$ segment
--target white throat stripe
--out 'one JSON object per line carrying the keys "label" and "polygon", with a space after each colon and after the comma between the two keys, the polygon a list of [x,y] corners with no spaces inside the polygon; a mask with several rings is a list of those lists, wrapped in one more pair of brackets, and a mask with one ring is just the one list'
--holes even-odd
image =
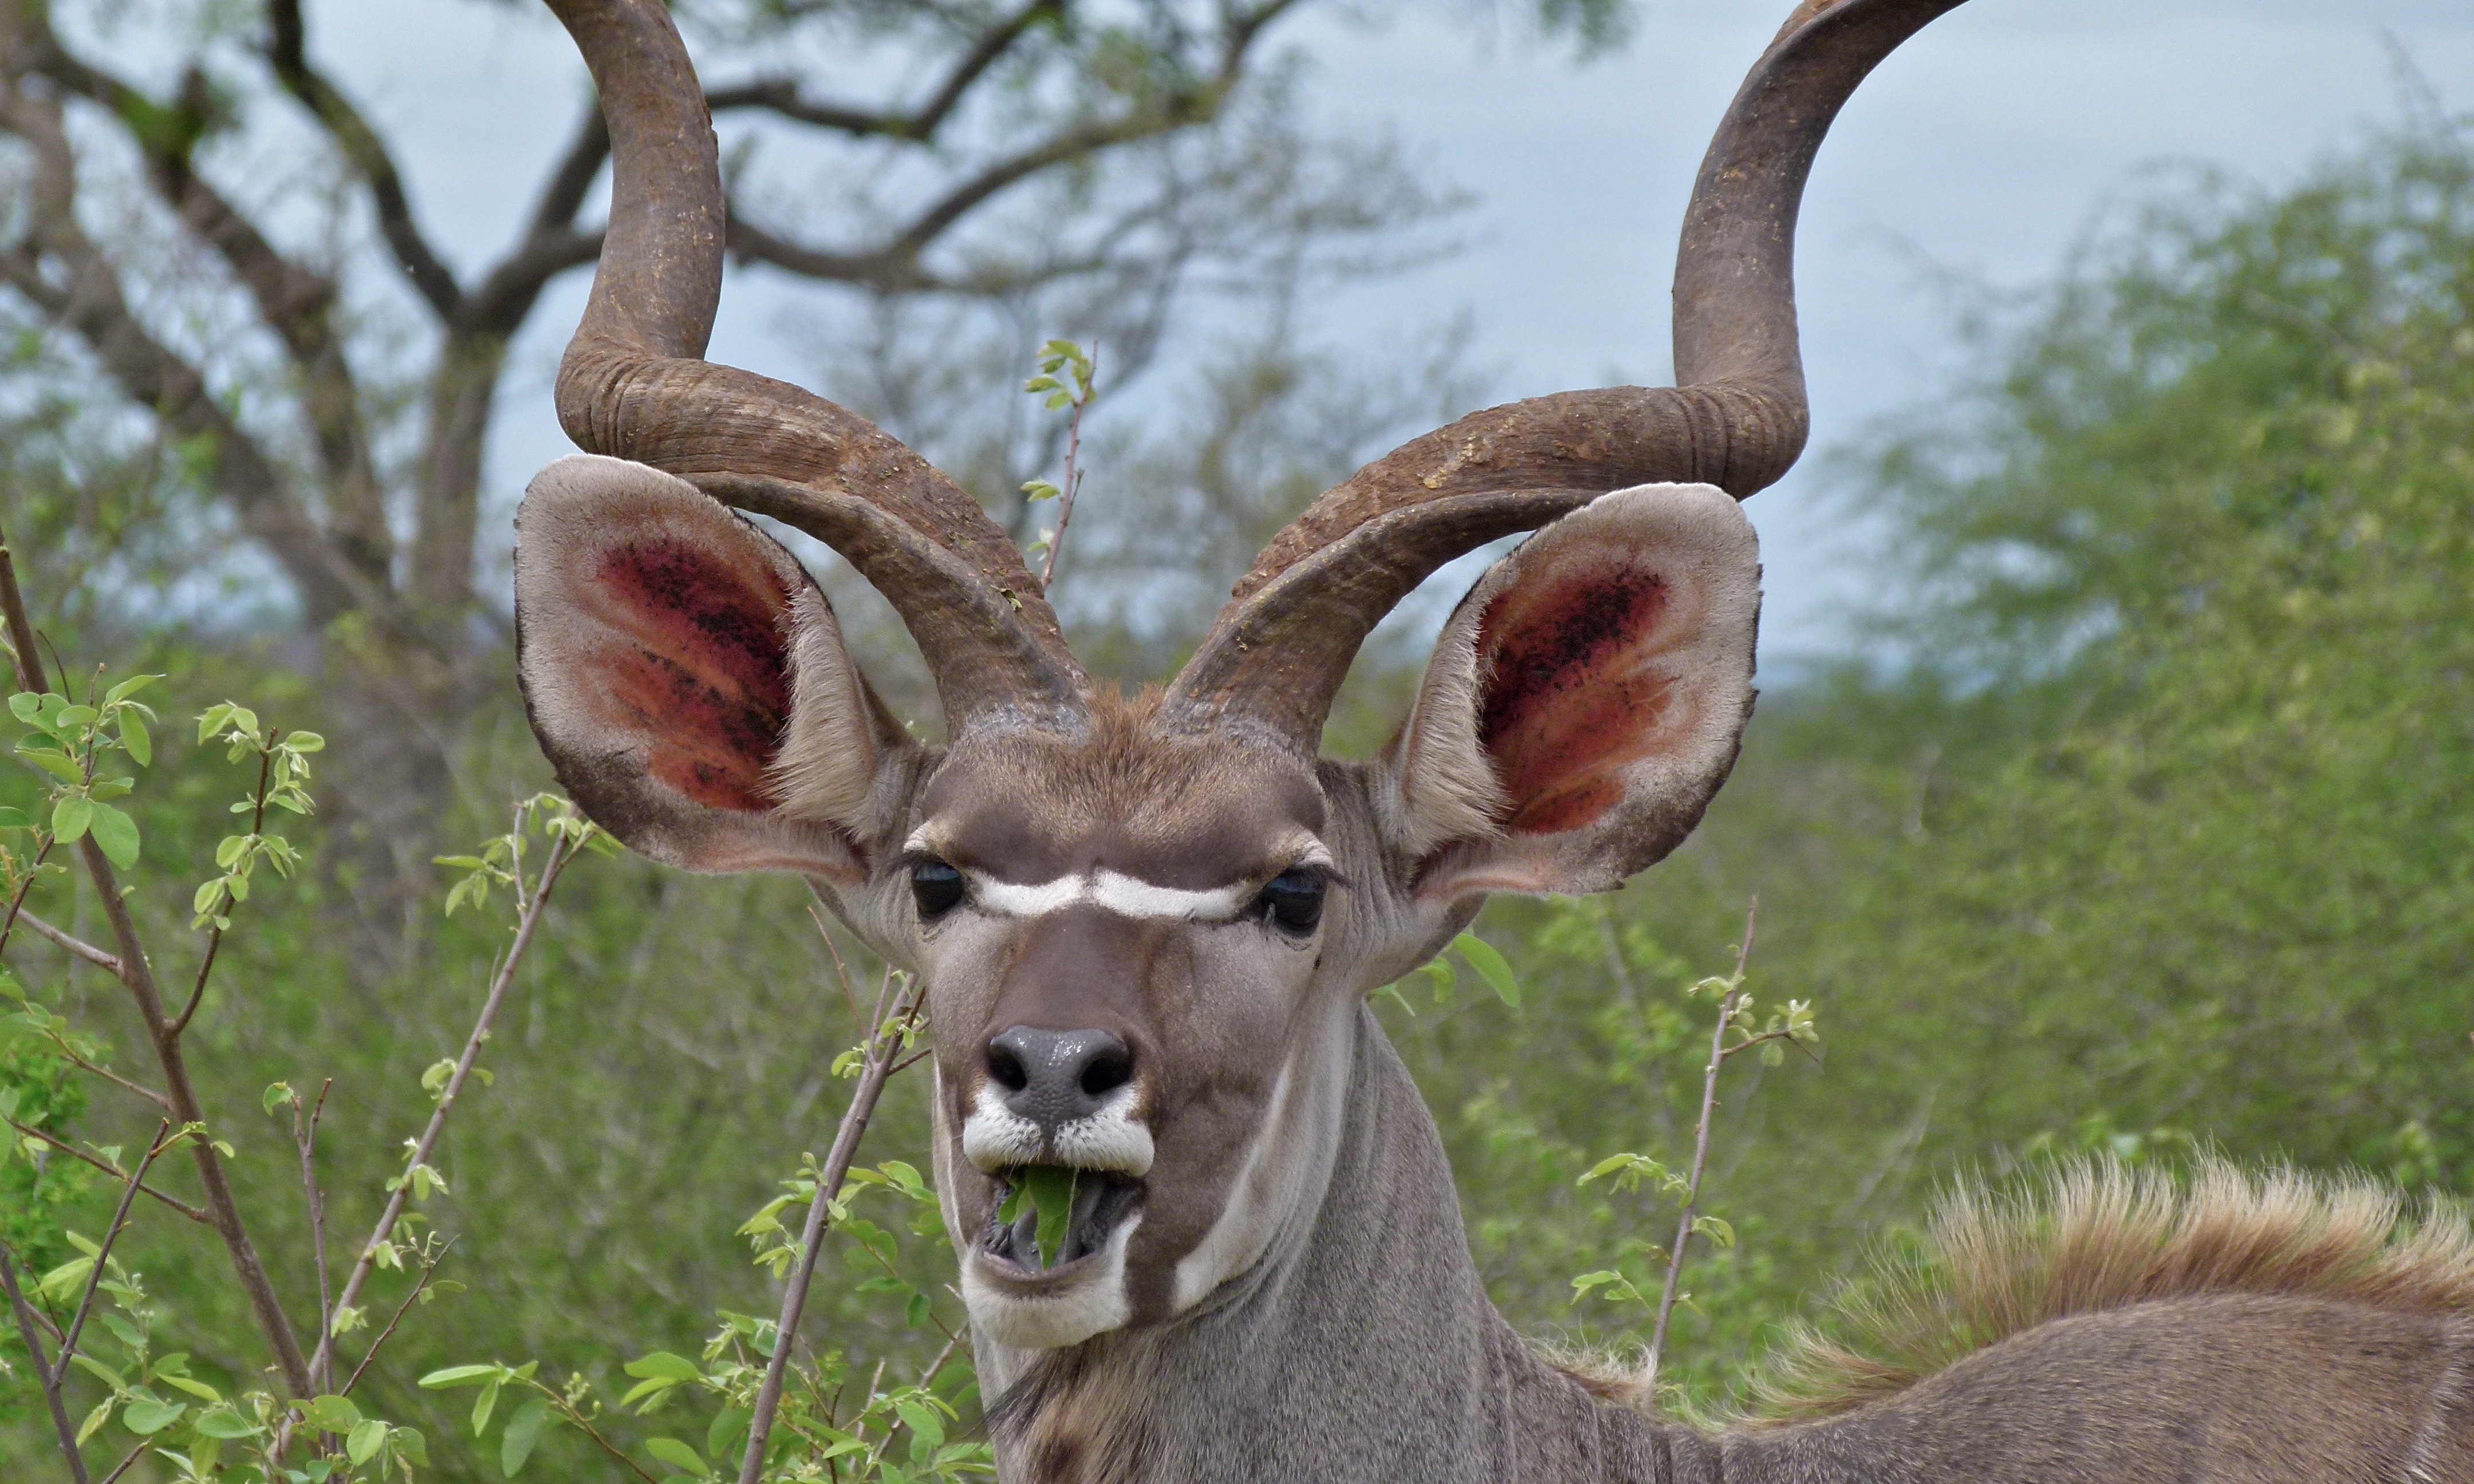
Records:
{"label": "white throat stripe", "polygon": [[1083,904],[1094,905],[1122,916],[1197,922],[1229,921],[1240,915],[1249,898],[1251,889],[1240,884],[1201,892],[1160,886],[1102,868],[1089,874],[1031,885],[1004,882],[972,874],[972,901],[982,910],[1008,917],[1034,917]]}

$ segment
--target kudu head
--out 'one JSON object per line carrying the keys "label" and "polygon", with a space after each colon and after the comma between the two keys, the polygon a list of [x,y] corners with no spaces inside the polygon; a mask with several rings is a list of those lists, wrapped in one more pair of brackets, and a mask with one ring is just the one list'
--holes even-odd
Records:
{"label": "kudu head", "polygon": [[[521,677],[535,728],[563,782],[594,819],[644,854],[694,870],[803,872],[870,945],[924,981],[933,1029],[937,1170],[976,1330],[1000,1345],[1046,1349],[1188,1314],[1304,1232],[1325,1188],[1340,1130],[1348,1041],[1362,996],[1435,953],[1491,894],[1606,891],[1678,845],[1730,770],[1749,710],[1759,581],[1756,540],[1736,503],[1787,469],[1807,435],[1790,281],[1793,214],[1814,148],[1847,91],[1898,39],[1956,0],[1860,0],[1801,7],[1744,87],[1702,167],[1677,271],[1676,388],[1566,393],[1484,412],[1412,442],[1320,498],[1269,546],[1173,683],[1129,701],[1085,678],[1017,548],[968,494],[880,429],[799,389],[701,360],[720,277],[725,217],[714,135],[694,73],[660,0],[551,0],[591,63],[612,132],[616,178],[608,247],[556,391],[563,424],[588,453],[544,470],[522,504],[516,572]],[[1492,566],[1449,619],[1397,739],[1369,764],[1319,757],[1323,718],[1361,641],[1388,610],[1446,561],[1523,529],[1539,533]],[[923,748],[873,695],[810,576],[732,507],[776,518],[833,546],[899,610],[933,672],[950,740]],[[1064,1246],[1044,1263],[1031,1226],[996,1214],[1026,1167],[1078,1170]]]}

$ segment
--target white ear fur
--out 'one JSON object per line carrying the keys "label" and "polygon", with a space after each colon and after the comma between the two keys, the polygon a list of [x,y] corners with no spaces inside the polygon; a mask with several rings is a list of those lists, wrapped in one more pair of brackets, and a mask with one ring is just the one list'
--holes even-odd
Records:
{"label": "white ear fur", "polygon": [[[861,868],[852,840],[866,825],[866,803],[887,749],[907,747],[844,650],[837,620],[802,567],[774,541],[686,481],[630,461],[580,455],[559,460],[535,477],[520,513],[516,568],[520,672],[534,728],[563,782],[589,813],[631,847],[667,862],[700,871],[795,870],[847,877]],[[779,743],[749,799],[726,806],[690,796],[659,775],[653,761],[679,744],[666,729],[676,719],[614,695],[611,664],[645,656],[643,616],[595,578],[605,556],[628,546],[700,553],[740,583],[764,580],[788,601],[774,603],[790,691]]]}
{"label": "white ear fur", "polygon": [[789,817],[851,826],[863,817],[886,742],[876,723],[881,707],[843,645],[837,620],[820,591],[811,585],[797,591],[786,619],[791,650],[793,695],[780,753],[767,772],[768,791]]}
{"label": "white ear fur", "polygon": [[1389,754],[1395,769],[1394,787],[1376,792],[1380,823],[1394,847],[1411,858],[1422,858],[1448,842],[1495,838],[1499,822],[1512,814],[1512,803],[1478,736],[1479,706],[1492,666],[1476,648],[1480,615],[1492,580],[1510,564],[1498,562],[1459,606],[1442,633],[1409,721]]}
{"label": "white ear fur", "polygon": [[[1759,600],[1758,540],[1736,501],[1711,486],[1667,484],[1612,491],[1546,527],[1491,569],[1455,610],[1438,644],[1410,722],[1389,754],[1394,786],[1378,793],[1388,843],[1413,861],[1449,850],[1428,886],[1447,896],[1496,890],[1566,892],[1608,889],[1665,853],[1687,833],[1731,768],[1749,708]],[[1659,619],[1604,676],[1581,683],[1632,686],[1662,698],[1655,713],[1639,720],[1649,744],[1610,771],[1623,792],[1621,802],[1569,829],[1519,823],[1520,813],[1540,801],[1516,796],[1519,783],[1482,734],[1500,655],[1479,647],[1490,613],[1610,573],[1654,576],[1664,597]],[[1516,675],[1504,683],[1536,683]]]}

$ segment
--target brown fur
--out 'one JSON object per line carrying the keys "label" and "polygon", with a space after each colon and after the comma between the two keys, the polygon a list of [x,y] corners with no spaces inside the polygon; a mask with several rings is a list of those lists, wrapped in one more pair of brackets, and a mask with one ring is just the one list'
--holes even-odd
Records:
{"label": "brown fur", "polygon": [[2113,1160],[2069,1162],[2023,1193],[2004,1195],[1964,1185],[1942,1203],[1913,1260],[1886,1259],[1838,1302],[1836,1322],[1795,1334],[1757,1385],[1752,1422],[1776,1425],[1839,1415],[1898,1394],[1966,1355],[2056,1320],[2167,1301],[2230,1295],[2285,1296],[2419,1312],[2474,1313],[2474,1231],[2458,1212],[2438,1208],[2410,1220],[2396,1192],[2360,1178],[2310,1174],[2286,1167],[2252,1173],[2212,1157],[2200,1162],[2186,1187],[2156,1170],[2129,1170]]}

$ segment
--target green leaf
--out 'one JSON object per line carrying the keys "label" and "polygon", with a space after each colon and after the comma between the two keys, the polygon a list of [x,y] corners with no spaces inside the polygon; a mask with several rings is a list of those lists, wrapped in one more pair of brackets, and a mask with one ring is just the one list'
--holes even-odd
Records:
{"label": "green leaf", "polygon": [[1021,1171],[1021,1190],[1037,1213],[1034,1239],[1043,1269],[1054,1265],[1064,1240],[1071,1215],[1079,1173],[1077,1169],[1055,1166],[1031,1166]]}
{"label": "green leaf", "polygon": [[716,1416],[708,1431],[706,1453],[717,1458],[725,1456],[746,1430],[752,1418],[747,1409],[734,1406],[725,1408]]}
{"label": "green leaf", "polygon": [[[298,1103],[297,1092],[285,1082],[277,1082],[269,1086],[262,1094],[262,1105],[265,1112],[271,1116],[279,1108]],[[427,1385],[428,1381],[424,1379],[421,1384]]]}
{"label": "green leaf", "polygon": [[1710,1215],[1699,1215],[1694,1218],[1691,1230],[1707,1235],[1719,1247],[1731,1250],[1735,1246],[1735,1233],[1731,1224],[1720,1218]]}
{"label": "green leaf", "polygon": [[322,751],[326,744],[322,735],[311,731],[298,730],[288,734],[282,741],[297,754],[309,754]]}
{"label": "green leaf", "polygon": [[1472,933],[1464,932],[1453,940],[1453,948],[1474,969],[1507,1006],[1516,1008],[1521,1004],[1521,990],[1512,968],[1500,951]]}
{"label": "green leaf", "polygon": [[501,1383],[494,1377],[478,1391],[471,1418],[471,1424],[474,1437],[479,1438],[485,1431],[501,1391]]}
{"label": "green leaf", "polygon": [[98,846],[116,868],[128,870],[139,859],[140,840],[138,827],[129,815],[111,804],[90,802],[91,818],[87,826]]}
{"label": "green leaf", "polygon": [[330,1394],[315,1398],[304,1410],[304,1422],[315,1430],[342,1434],[348,1433],[361,1423],[362,1417],[356,1405],[344,1397]]}
{"label": "green leaf", "polygon": [[37,1285],[41,1293],[56,1300],[65,1299],[82,1288],[94,1264],[90,1256],[71,1259],[44,1275]]}
{"label": "green leaf", "polygon": [[931,1448],[940,1446],[944,1438],[943,1422],[933,1406],[923,1401],[907,1400],[896,1403],[895,1410],[905,1425]]}
{"label": "green leaf", "polygon": [[1606,1158],[1594,1165],[1575,1183],[1579,1185],[1585,1185],[1626,1168],[1639,1157],[1629,1153],[1622,1153]]}
{"label": "green leaf", "polygon": [[211,1404],[220,1403],[224,1399],[213,1387],[188,1376],[180,1375],[164,1375],[158,1373],[158,1378],[159,1382],[186,1393]]}
{"label": "green leaf", "polygon": [[32,823],[22,810],[13,807],[0,806],[0,828],[26,828]]}
{"label": "green leaf", "polygon": [[511,1480],[519,1473],[531,1455],[541,1436],[550,1424],[552,1417],[547,1400],[536,1398],[521,1407],[509,1419],[502,1440],[500,1459],[503,1473]]}
{"label": "green leaf", "polygon": [[645,1442],[645,1450],[668,1469],[695,1477],[702,1477],[707,1472],[703,1459],[689,1445],[667,1437],[654,1437]]}
{"label": "green leaf", "polygon": [[115,684],[106,692],[105,701],[109,704],[115,704],[129,698],[147,685],[164,678],[159,675],[145,674],[133,676]]}
{"label": "green leaf", "polygon": [[99,711],[93,706],[78,705],[63,707],[47,721],[48,729],[59,734],[78,730],[90,726],[99,719]]}
{"label": "green leaf", "polygon": [[346,1444],[347,1455],[355,1467],[366,1465],[378,1451],[385,1442],[388,1430],[386,1424],[376,1419],[367,1419],[350,1429]]}
{"label": "green leaf", "polygon": [[132,758],[141,766],[150,766],[152,754],[151,735],[141,718],[133,711],[123,711],[118,718],[118,730],[121,743]]}
{"label": "green leaf", "polygon": [[19,753],[23,757],[73,785],[82,785],[85,778],[83,768],[64,753],[54,749],[41,749],[20,746]]}
{"label": "green leaf", "polygon": [[431,1372],[420,1377],[416,1384],[423,1389],[446,1389],[478,1384],[504,1376],[504,1368],[496,1364],[472,1364],[449,1367]]}
{"label": "green leaf", "polygon": [[108,1420],[117,1399],[108,1398],[87,1414],[78,1431],[76,1441],[81,1445],[87,1441]]}
{"label": "green leaf", "polygon": [[429,1466],[424,1437],[419,1430],[407,1427],[393,1428],[389,1436],[394,1451],[399,1458],[424,1468]]}
{"label": "green leaf", "polygon": [[651,1411],[650,1400],[659,1398],[682,1383],[678,1379],[669,1377],[654,1377],[638,1382],[620,1398],[618,1404],[622,1409],[634,1407],[642,1400],[648,1403],[643,1410]]}
{"label": "green leaf", "polygon": [[31,724],[35,722],[39,713],[43,697],[39,692],[17,692],[9,697],[9,709],[19,721]]}
{"label": "green leaf", "polygon": [[52,826],[56,840],[62,844],[74,843],[86,833],[97,807],[89,799],[80,795],[67,795],[59,800],[54,808]]}
{"label": "green leaf", "polygon": [[261,1426],[239,1413],[235,1408],[228,1404],[210,1408],[201,1413],[195,1423],[196,1431],[206,1437],[227,1440],[235,1440],[255,1436],[264,1430]]}
{"label": "green leaf", "polygon": [[659,1378],[673,1382],[696,1380],[702,1378],[702,1371],[694,1362],[671,1352],[654,1352],[639,1359],[626,1363],[623,1368],[625,1374],[641,1378]]}
{"label": "green leaf", "polygon": [[134,1434],[148,1436],[161,1431],[177,1423],[187,1410],[186,1403],[173,1403],[141,1395],[132,1400],[121,1414],[122,1425]]}

